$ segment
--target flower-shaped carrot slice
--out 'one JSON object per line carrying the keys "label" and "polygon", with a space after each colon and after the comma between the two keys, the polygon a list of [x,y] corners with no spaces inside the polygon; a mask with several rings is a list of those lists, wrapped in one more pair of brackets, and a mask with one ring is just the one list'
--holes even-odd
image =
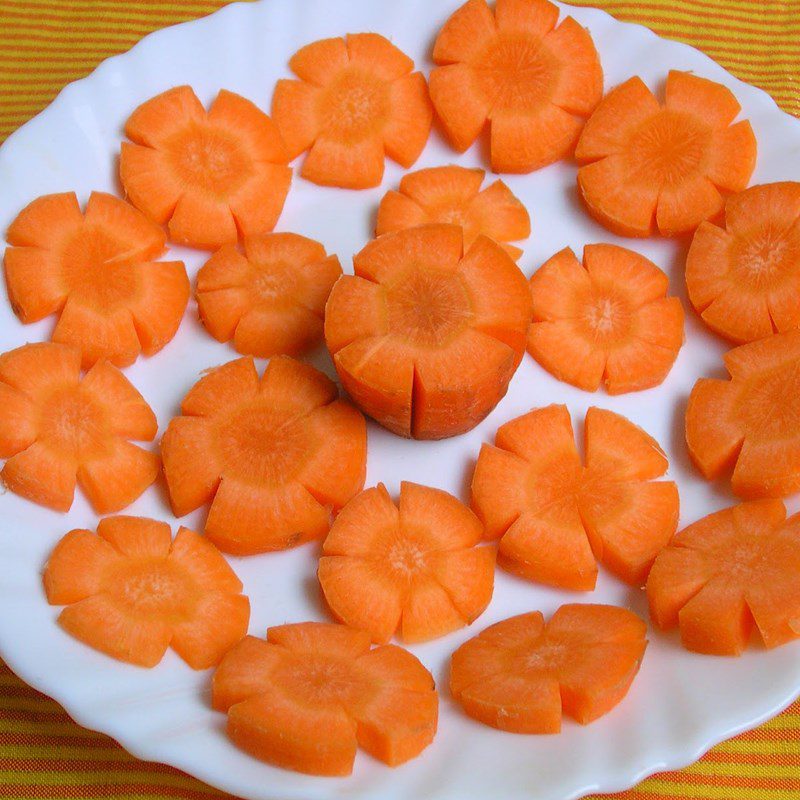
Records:
{"label": "flower-shaped carrot slice", "polygon": [[5,258],[5,274],[9,298],[22,323],[31,323],[57,313],[59,317],[51,339],[81,348],[85,368],[104,358],[121,367],[133,363],[140,354],[151,355],[165,346],[177,331],[189,298],[189,284],[183,262],[154,262],[164,250],[165,233],[129,204],[108,194],[94,192],[82,213],[75,193],[46,195],[31,202],[8,228]]}
{"label": "flower-shaped carrot slice", "polygon": [[180,416],[171,421],[160,445],[173,513],[180,516],[211,502],[205,534],[223,551],[243,555],[288,548],[325,535],[329,531],[331,511],[337,511],[363,488],[366,465],[366,424],[361,412],[337,397],[336,385],[318,370],[285,356],[273,357],[260,381],[252,358],[242,358],[218,367],[201,378],[183,399]]}
{"label": "flower-shaped carrot slice", "polygon": [[662,106],[639,77],[633,77],[613,90],[606,96],[586,123],[575,151],[577,159],[585,165],[578,170],[578,187],[590,213],[607,228],[620,235],[646,237],[657,231],[666,236],[693,231],[702,221],[714,217],[722,210],[725,194],[742,191],[747,185],[756,162],[756,140],[748,120],[731,124],[740,111],[740,104],[726,87],[690,73],[671,70],[667,77],[665,102]]}
{"label": "flower-shaped carrot slice", "polygon": [[304,622],[268,628],[266,641],[247,636],[224,657],[213,677],[212,702],[214,709],[228,713],[227,733],[235,744],[255,757],[280,767],[314,775],[342,776],[351,774],[358,746],[389,766],[396,766],[420,754],[432,741],[437,729],[438,697],[431,674],[415,656],[400,647],[388,645],[371,649],[368,633],[334,623]]}
{"label": "flower-shaped carrot slice", "polygon": [[679,627],[683,644],[688,650],[715,655],[739,655],[746,649],[754,626],[768,649],[800,637],[800,514],[786,520],[786,509],[780,501],[764,500],[740,504],[709,515],[681,531],[656,559],[647,582],[647,592],[652,622],[663,630]]}
{"label": "flower-shaped carrot slice", "polygon": [[706,479],[716,479],[733,468],[731,483],[734,493],[747,499],[784,497],[800,490],[800,331],[771,336],[733,349],[724,358],[731,380],[700,378],[692,389],[686,412],[686,439],[690,457]]}
{"label": "flower-shaped carrot slice", "polygon": [[536,611],[508,618],[491,626],[459,647],[452,656],[450,675],[450,691],[469,716],[487,725],[510,732],[547,734],[560,732],[563,714],[585,725],[606,714],[625,697],[638,671],[647,645],[645,623],[631,611],[610,605],[588,604],[568,604],[560,607],[546,624],[540,612]]}
{"label": "flower-shaped carrot slice", "polygon": [[502,567],[531,580],[573,590],[591,591],[596,585],[597,560],[630,585],[642,585],[657,553],[667,544],[677,528],[680,502],[675,482],[652,480],[665,474],[669,464],[658,443],[643,430],[614,412],[592,407],[587,411],[584,430],[585,466],[581,464],[567,407],[553,405],[532,411],[499,427],[494,446],[483,444],[472,481],[472,507],[484,524],[486,539],[500,539],[498,561]]}
{"label": "flower-shaped carrot slice", "polygon": [[344,275],[333,288],[325,312],[325,339],[344,387],[357,405],[382,425],[399,435],[421,439],[443,438],[468,431],[481,421],[504,395],[522,355],[530,319],[530,296],[525,278],[509,255],[496,243],[481,235],[464,255],[462,228],[453,225],[432,224],[385,234],[367,245],[354,259],[355,276]]}
{"label": "flower-shaped carrot slice", "polygon": [[160,462],[156,455],[130,443],[128,439],[150,441],[157,433],[156,418],[147,403],[119,370],[105,361],[98,362],[81,378],[81,355],[78,349],[62,344],[40,343],[29,344],[0,356],[0,458],[8,459],[2,470],[2,479],[8,489],[34,502],[59,511],[68,511],[72,505],[76,483],[80,484],[95,510],[101,514],[118,511],[130,504],[157,478]]}
{"label": "flower-shaped carrot slice", "polygon": [[322,341],[324,310],[330,290],[342,272],[337,256],[326,256],[324,247],[317,242],[294,233],[271,233],[261,237],[251,237],[244,241],[244,255],[233,245],[222,247],[200,270],[197,277],[197,298],[200,316],[207,330],[219,341],[233,341],[236,350],[243,354],[266,358],[279,354],[297,355]]}
{"label": "flower-shaped carrot slice", "polygon": [[120,163],[121,180],[128,198],[152,220],[168,226],[172,242],[213,250],[237,240],[239,232],[244,236],[260,235],[273,230],[281,213],[291,182],[291,175],[285,146],[272,120],[250,101],[232,92],[221,90],[207,113],[190,86],[180,86],[169,90],[145,102],[132,113],[125,125],[125,133],[131,141],[122,143]]}
{"label": "flower-shaped carrot slice", "polygon": [[383,484],[366,490],[349,502],[337,517],[324,543],[318,574],[324,595],[335,616],[352,627],[367,631],[375,642],[387,642],[396,631],[401,631],[403,639],[410,642],[432,639],[472,623],[485,609],[492,597],[495,559],[495,548],[477,545],[482,541],[483,528],[477,517],[454,497],[440,490],[403,481],[398,506],[393,503]]}
{"label": "flower-shaped carrot slice", "polygon": [[242,584],[222,556],[208,540],[182,527],[173,542],[168,524],[134,516],[107,517],[99,522],[96,535],[88,530],[72,530],[60,541],[50,557],[44,573],[44,585],[50,604],[66,606],[59,616],[59,624],[74,637],[116,659],[146,667],[158,665],[170,645],[194,670],[215,666],[226,652],[246,635],[250,611],[248,598],[241,595]]}
{"label": "flower-shaped carrot slice", "polygon": [[313,42],[292,55],[289,65],[300,80],[279,79],[272,100],[272,115],[293,158],[308,150],[301,172],[302,176],[317,184],[359,189],[377,186],[383,177],[385,155],[407,169],[416,161],[425,145],[431,128],[432,110],[424,76],[413,71],[414,62],[378,33],[359,33]]}
{"label": "flower-shaped carrot slice", "polygon": [[591,35],[569,16],[558,25],[559,8],[546,0],[497,0],[494,14],[484,0],[469,0],[446,21],[436,40],[432,57],[437,65],[429,77],[431,99],[453,147],[463,153],[489,124],[491,163],[494,172],[529,172],[571,155],[584,123],[602,97],[603,73]]}
{"label": "flower-shaped carrot slice", "polygon": [[569,248],[559,252],[543,265],[530,279],[534,318],[528,337],[528,351],[542,366],[559,379],[588,391],[596,391],[602,382],[610,395],[646,389],[660,384],[667,376],[683,343],[683,310],[679,298],[667,297],[668,277],[646,258],[630,250],[610,244],[594,244],[585,246],[582,265]]}
{"label": "flower-shaped carrot slice", "polygon": [[752,187],[728,198],[725,208],[725,228],[704,221],[695,233],[686,263],[686,281],[690,301],[709,327],[717,333],[740,344],[766,337],[775,332],[784,332],[800,328],[800,182],[783,182]]}
{"label": "flower-shaped carrot slice", "polygon": [[420,170],[405,175],[401,180],[398,191],[390,191],[382,198],[378,211],[375,235],[436,222],[458,224],[464,229],[464,246],[467,250],[480,235],[485,235],[497,242],[516,260],[523,251],[507,242],[527,238],[531,231],[529,214],[524,206],[501,180],[496,180],[484,189],[480,188],[485,175],[483,170],[451,165]]}

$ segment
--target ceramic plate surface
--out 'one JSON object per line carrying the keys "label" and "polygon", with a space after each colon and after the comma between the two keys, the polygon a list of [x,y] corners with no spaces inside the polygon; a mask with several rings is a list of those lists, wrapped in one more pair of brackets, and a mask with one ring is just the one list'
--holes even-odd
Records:
{"label": "ceramic plate surface", "polygon": [[[209,709],[209,673],[194,673],[170,652],[158,669],[146,670],[119,664],[71,640],[55,623],[58,609],[47,606],[41,586],[41,568],[58,538],[73,527],[95,528],[96,517],[80,494],[67,516],[51,512],[6,493],[0,500],[0,654],[24,680],[58,700],[81,725],[110,734],[139,758],[171,764],[213,785],[251,800],[314,800],[336,797],[364,800],[468,800],[472,798],[567,800],[591,792],[622,790],[657,770],[685,766],[719,741],[785,708],[800,688],[800,643],[767,652],[755,648],[737,660],[685,653],[675,637],[653,634],[641,671],[626,700],[609,715],[585,728],[566,720],[561,736],[505,735],[462,716],[445,689],[448,654],[477,631],[512,614],[539,608],[548,616],[563,602],[588,601],[620,604],[646,615],[645,597],[602,571],[595,592],[586,596],[543,588],[498,572],[493,602],[474,626],[412,649],[433,672],[442,691],[439,734],[423,756],[393,771],[360,752],[350,779],[320,779],[271,768],[238,751],[223,735],[225,717]],[[84,202],[92,189],[118,191],[115,174],[123,121],[137,104],[174,85],[189,83],[206,103],[223,87],[242,93],[267,110],[275,80],[288,75],[287,60],[298,47],[318,38],[374,29],[388,36],[427,73],[434,34],[461,0],[266,0],[232,5],[209,17],[151,34],[128,53],[106,61],[91,76],[66,88],[49,108],[11,137],[0,150],[0,227],[3,231],[23,206],[40,194],[74,190]],[[686,399],[697,376],[724,375],[720,357],[726,348],[687,313],[687,340],[668,379],[656,389],[614,398],[581,392],[553,379],[526,355],[505,398],[483,423],[467,435],[437,443],[404,441],[370,423],[367,485],[382,481],[395,493],[402,478],[435,485],[467,499],[467,486],[479,448],[502,423],[536,406],[565,401],[577,422],[592,403],[611,408],[643,426],[663,444],[680,489],[682,526],[735,501],[726,484],[708,485],[689,465],[681,432]],[[766,94],[737,80],[699,51],[659,38],[643,27],[619,23],[601,11],[565,7],[593,36],[602,59],[607,90],[635,73],[659,90],[669,68],[690,70],[731,87],[759,137],[759,160],[753,182],[800,178],[800,122],[781,112]],[[611,240],[643,252],[671,275],[671,292],[685,298],[682,277],[685,246],[671,241],[618,239],[588,219],[576,199],[574,164],[557,164],[531,175],[503,178],[531,212],[534,229],[519,263],[527,276],[558,249]],[[278,228],[319,239],[351,271],[350,258],[370,237],[379,198],[400,180],[402,169],[389,163],[382,187],[361,193],[321,188],[296,177]],[[314,575],[318,549],[313,545],[288,552],[232,561],[253,603],[251,633],[261,636],[271,624],[325,618]],[[203,333],[192,301],[176,339],[157,356],[139,361],[126,372],[157,412],[162,432],[202,369],[233,359],[236,353]],[[49,338],[52,320],[22,327],[3,297],[0,301],[0,349]],[[416,167],[453,163],[483,167],[479,146],[459,157],[434,133]],[[159,485],[151,488],[127,511],[176,523]],[[205,254],[176,249],[193,277]],[[321,350],[310,359],[333,375],[329,358]],[[181,521],[202,531],[203,513],[199,512]]]}

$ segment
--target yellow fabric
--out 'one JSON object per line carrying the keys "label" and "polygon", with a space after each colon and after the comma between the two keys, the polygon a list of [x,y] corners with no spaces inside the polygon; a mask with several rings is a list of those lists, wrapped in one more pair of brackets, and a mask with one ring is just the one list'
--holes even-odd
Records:
{"label": "yellow fabric", "polygon": [[[127,49],[149,31],[209,13],[225,3],[219,0],[0,0],[0,141],[46,105],[67,82],[85,76],[101,59]],[[105,737],[81,729],[54,703],[28,688],[0,664],[0,798],[19,800],[26,798],[119,798],[127,800],[218,798],[222,795],[169,768],[138,762]],[[800,1],[716,0],[577,0],[576,5],[600,5],[618,18],[647,25],[660,34],[698,46],[738,76],[769,91],[783,109],[800,116]],[[681,797],[696,800],[798,800],[800,796],[800,702],[761,728],[717,747],[695,765],[683,771],[654,776],[635,789],[615,796],[625,800],[668,800]]]}

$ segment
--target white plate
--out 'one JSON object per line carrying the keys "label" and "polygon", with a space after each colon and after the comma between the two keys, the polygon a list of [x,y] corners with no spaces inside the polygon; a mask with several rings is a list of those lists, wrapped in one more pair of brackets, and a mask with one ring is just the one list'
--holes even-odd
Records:
{"label": "white plate", "polygon": [[[767,653],[756,649],[739,659],[704,657],[683,652],[675,638],[653,633],[640,675],[621,706],[585,729],[567,720],[560,736],[522,736],[497,732],[463,716],[447,694],[445,672],[449,654],[476,631],[511,614],[538,608],[549,614],[564,601],[610,602],[645,613],[644,596],[601,571],[596,592],[584,596],[542,588],[499,572],[493,603],[474,627],[412,649],[433,672],[442,691],[440,728],[434,744],[417,759],[393,771],[360,753],[351,779],[317,779],[271,768],[239,752],[223,735],[224,717],[208,708],[209,673],[194,673],[170,652],[158,669],[146,670],[119,664],[71,640],[54,622],[59,609],[47,606],[40,584],[40,569],[57,539],[71,527],[95,527],[96,517],[81,496],[67,515],[59,515],[7,494],[0,499],[0,654],[24,680],[58,700],[81,725],[107,733],[140,758],[171,764],[217,787],[253,800],[310,800],[329,798],[464,800],[475,798],[566,800],[589,792],[622,790],[657,770],[686,766],[713,744],[780,711],[800,689],[800,643]],[[268,109],[274,81],[287,73],[286,60],[300,46],[318,38],[365,30],[384,32],[427,72],[434,33],[461,0],[267,0],[229,6],[213,16],[151,34],[127,54],[109,59],[89,77],[67,87],[49,108],[11,137],[0,150],[0,226],[3,230],[26,203],[43,193],[75,190],[83,201],[92,189],[116,190],[116,159],[124,120],[138,103],[173,85],[191,83],[206,102],[222,87],[238,91]],[[698,375],[721,374],[722,346],[689,313],[686,343],[667,381],[655,390],[615,398],[581,392],[553,379],[526,356],[503,402],[469,435],[438,443],[405,442],[370,424],[368,486],[382,480],[394,492],[405,477],[464,496],[480,443],[492,439],[497,426],[534,406],[566,401],[579,426],[587,406],[600,403],[629,417],[657,437],[670,456],[671,476],[680,486],[683,525],[734,501],[726,484],[708,485],[688,464],[681,431],[686,396]],[[567,11],[589,28],[600,51],[608,88],[637,73],[651,86],[660,86],[668,68],[691,70],[731,87],[759,137],[760,154],[754,183],[800,177],[800,122],[780,112],[766,93],[739,82],[700,52],[591,9],[573,8]],[[559,248],[603,240],[633,246],[670,272],[673,292],[683,296],[683,248],[675,242],[618,240],[588,219],[576,201],[574,164],[558,164],[529,176],[509,176],[505,180],[531,211],[534,230],[520,262],[527,275]],[[352,192],[319,188],[296,177],[279,228],[318,238],[349,268],[350,258],[369,238],[379,197],[399,180],[402,170],[390,163],[380,189]],[[232,561],[254,605],[250,631],[259,636],[271,624],[324,618],[314,575],[317,550],[313,545],[285,553]],[[162,353],[126,371],[156,410],[162,431],[202,369],[234,358],[235,352],[202,332],[193,302],[176,338]],[[22,327],[3,298],[0,304],[0,349],[49,337],[51,321]],[[482,166],[477,147],[459,157],[434,134],[416,167],[451,163]],[[127,512],[174,521],[162,486],[149,489]],[[193,276],[205,255],[178,250]],[[312,360],[332,373],[328,357],[320,351]],[[202,512],[182,521],[202,529]]]}

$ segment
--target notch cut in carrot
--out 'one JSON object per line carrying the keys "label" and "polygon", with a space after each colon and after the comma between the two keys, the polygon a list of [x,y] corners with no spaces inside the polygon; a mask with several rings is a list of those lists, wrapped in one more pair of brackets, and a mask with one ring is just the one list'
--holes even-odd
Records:
{"label": "notch cut in carrot", "polygon": [[399,647],[390,645],[370,649],[369,635],[361,631],[333,623],[305,622],[269,628],[266,641],[252,637],[245,638],[224,657],[212,680],[212,707],[228,714],[227,733],[236,745],[257,758],[279,767],[314,775],[342,776],[351,774],[358,746],[388,766],[397,766],[419,755],[432,741],[437,729],[438,697],[431,674],[414,655]]}
{"label": "notch cut in carrot", "polygon": [[504,395],[521,358],[530,319],[531,301],[525,278],[508,254],[493,241],[481,235],[464,254],[462,228],[453,225],[432,224],[385,234],[370,243],[354,257],[355,276],[343,276],[333,288],[326,308],[325,337],[342,383],[354,402],[383,426],[399,435],[421,439],[438,439],[463,433],[479,423]]}
{"label": "notch cut in carrot", "polygon": [[51,340],[81,348],[84,369],[104,358],[119,367],[131,365],[141,353],[148,356],[160,351],[175,335],[189,299],[189,283],[183,262],[155,262],[164,250],[165,238],[162,230],[129,204],[108,194],[93,192],[83,213],[74,193],[46,195],[33,201],[19,214],[8,229],[4,265],[9,301],[22,323],[32,323],[53,315],[59,316]]}
{"label": "notch cut in carrot", "polygon": [[484,529],[476,516],[453,496],[441,490],[402,481],[398,505],[394,504],[383,484],[366,490],[356,497],[340,512],[323,544],[323,555],[319,561],[318,576],[328,605],[337,618],[352,627],[367,631],[375,642],[385,643],[398,631],[407,642],[430,640],[470,624],[485,610],[492,597],[495,559],[495,548],[480,545]]}
{"label": "notch cut in carrot", "polygon": [[0,458],[7,459],[0,475],[9,490],[31,501],[64,513],[72,506],[76,484],[80,485],[96,512],[102,514],[119,511],[134,501],[159,476],[158,456],[133,444],[127,440],[151,441],[157,433],[156,418],[146,401],[118,369],[105,361],[98,362],[81,378],[81,352],[75,347],[53,343],[38,343],[26,345],[0,355]]}
{"label": "notch cut in carrot", "polygon": [[731,380],[701,378],[696,383],[690,395],[686,412],[686,440],[690,456],[703,476],[710,481],[732,471],[731,486],[735,494],[746,499],[785,497],[800,490],[800,430],[796,421],[800,418],[800,332],[794,331],[768,337],[733,349],[724,356]]}
{"label": "notch cut in carrot", "polygon": [[219,341],[233,341],[235,349],[242,354],[265,358],[278,354],[299,355],[322,340],[325,303],[333,285],[342,273],[337,256],[326,256],[324,247],[317,242],[294,233],[272,233],[244,240],[243,254],[233,245],[225,245],[199,270],[197,281],[197,299],[201,320],[210,334]]}
{"label": "notch cut in carrot", "polygon": [[536,611],[512,617],[496,623],[459,647],[452,656],[450,675],[450,691],[467,714],[482,723],[508,732],[546,734],[560,733],[563,714],[585,725],[606,714],[625,697],[639,669],[647,645],[645,622],[625,608],[596,604],[568,604],[560,607],[546,624],[541,613]]}
{"label": "notch cut in carrot", "polygon": [[682,643],[688,650],[713,655],[740,655],[746,648],[755,629],[768,649],[800,637],[800,514],[786,520],[786,509],[779,500],[764,500],[745,503],[710,514],[681,531],[656,559],[646,586],[652,622],[665,631],[679,626]]}
{"label": "notch cut in carrot", "polygon": [[226,90],[221,90],[207,112],[190,86],[178,86],[154,97],[137,107],[126,122],[125,133],[131,141],[122,143],[120,162],[121,180],[128,199],[156,223],[168,225],[171,241],[211,251],[236,241],[240,234],[244,237],[261,235],[272,230],[279,219],[291,182],[292,175],[284,142],[272,120],[249,100]]}
{"label": "notch cut in carrot", "polygon": [[603,76],[600,60],[589,32],[568,16],[558,26],[559,8],[546,0],[498,0],[493,13],[484,0],[469,0],[452,14],[438,34],[432,55],[437,66],[429,76],[431,99],[452,146],[461,153],[467,149],[489,125],[491,168],[496,172],[526,173],[572,155],[584,122],[602,98]]}
{"label": "notch cut in carrot", "polygon": [[684,312],[679,298],[667,296],[668,278],[657,266],[636,252],[610,244],[593,244],[585,246],[582,265],[568,247],[559,252],[538,269],[530,279],[530,289],[533,301],[533,319],[528,338],[528,352],[547,370],[557,378],[587,391],[596,391],[602,382],[610,395],[651,388],[663,382],[670,370],[683,343]]}
{"label": "notch cut in carrot", "polygon": [[729,197],[726,203],[724,228],[708,222],[702,223],[695,233],[686,261],[686,282],[690,301],[705,323],[716,333],[739,344],[800,328],[800,182],[782,182],[751,187],[743,192]]}
{"label": "notch cut in carrot", "polygon": [[485,174],[483,170],[449,165],[420,170],[404,175],[400,182],[399,191],[389,190],[382,199],[378,211],[375,234],[379,236],[385,233],[429,223],[450,223],[462,226],[464,233],[464,246],[467,250],[480,235],[485,235],[497,242],[516,260],[521,256],[522,250],[508,242],[529,238],[531,231],[530,217],[524,206],[500,179],[480,190]]}
{"label": "notch cut in carrot", "polygon": [[157,666],[170,646],[194,669],[206,669],[217,664],[225,653],[246,635],[250,611],[249,600],[241,594],[242,584],[223,557],[208,540],[182,527],[173,542],[168,524],[140,517],[116,516],[99,521],[96,534],[84,529],[72,530],[61,539],[51,555],[44,572],[44,585],[50,605],[63,605],[58,622],[71,635],[90,646],[118,660],[145,667]]}
{"label": "notch cut in carrot", "polygon": [[428,138],[433,114],[424,75],[413,71],[414,62],[384,37],[376,33],[359,33],[314,42],[303,47],[292,56],[289,65],[298,78],[278,80],[272,102],[272,115],[286,143],[290,159],[308,151],[301,169],[301,176],[317,184],[355,189],[374,187],[381,183],[386,155],[407,169],[417,160]]}
{"label": "notch cut in carrot", "polygon": [[598,561],[627,583],[641,587],[657,553],[667,544],[677,528],[679,512],[678,490],[673,481],[654,481],[668,469],[667,459],[657,442],[643,430],[618,414],[592,406],[587,412],[584,427],[585,465],[581,464],[567,407],[552,405],[532,411],[499,427],[494,444],[482,446],[472,481],[472,507],[484,524],[486,539],[499,539],[498,565],[527,579],[571,590],[590,591],[595,588]]}
{"label": "notch cut in carrot", "polygon": [[184,397],[181,407],[182,415],[171,420],[160,446],[172,509],[178,517],[210,502],[205,535],[225,552],[242,555],[289,548],[324,536],[329,530],[331,513],[339,510],[363,488],[366,465],[366,423],[360,412],[338,397],[335,384],[315,368],[286,356],[273,357],[260,380],[252,357],[236,359],[206,373]]}
{"label": "notch cut in carrot", "polygon": [[722,211],[725,195],[745,189],[755,167],[757,144],[751,125],[745,120],[732,124],[741,107],[728,88],[688,72],[672,71],[667,75],[664,105],[660,103],[639,77],[634,77],[609,92],[586,123],[576,148],[576,157],[582,165],[578,172],[578,189],[589,211],[596,220],[618,235],[646,237],[656,232],[668,236],[692,232],[702,221],[716,217]]}

